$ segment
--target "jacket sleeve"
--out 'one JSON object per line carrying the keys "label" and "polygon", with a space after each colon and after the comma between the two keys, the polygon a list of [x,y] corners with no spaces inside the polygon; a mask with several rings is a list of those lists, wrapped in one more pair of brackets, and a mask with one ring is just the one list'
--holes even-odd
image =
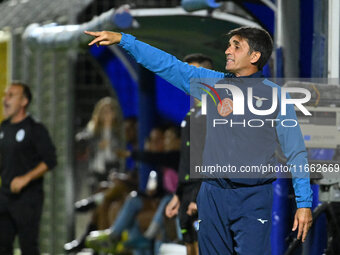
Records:
{"label": "jacket sleeve", "polygon": [[186,93],[198,98],[199,100],[203,90],[195,89],[196,86],[190,86],[190,82],[195,83],[199,81],[207,83],[212,83],[208,81],[211,79],[216,81],[225,77],[224,73],[214,71],[200,67],[198,68],[178,60],[177,58],[163,51],[149,45],[136,39],[134,36],[122,33],[122,37],[119,45],[131,55],[132,55],[137,62],[169,82]]}
{"label": "jacket sleeve", "polygon": [[[292,104],[287,104],[286,107],[287,108],[285,117],[280,111],[277,118],[279,120],[276,126],[276,130],[279,142],[282,150],[287,159],[287,165],[291,170],[293,186],[295,192],[296,202],[298,208],[307,208],[312,207],[312,192],[310,184],[310,178],[308,166],[308,158],[307,153],[301,131],[299,124],[294,126],[293,122],[289,120],[295,120],[297,124],[297,119],[294,107]],[[281,90],[277,90],[279,91],[279,101],[281,105]],[[282,120],[288,120],[285,121],[287,125],[286,127],[282,125]]]}

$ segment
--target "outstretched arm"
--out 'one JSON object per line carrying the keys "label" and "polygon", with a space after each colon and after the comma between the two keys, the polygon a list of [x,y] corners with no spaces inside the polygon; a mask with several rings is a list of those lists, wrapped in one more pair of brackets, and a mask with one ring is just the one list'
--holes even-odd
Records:
{"label": "outstretched arm", "polygon": [[[178,60],[177,58],[165,52],[140,41],[131,35],[105,31],[99,32],[89,32],[87,31],[84,33],[96,37],[88,44],[91,45],[95,44],[100,45],[118,44],[131,55],[134,57],[137,62],[178,88],[191,95],[199,99],[201,99],[202,90],[196,85],[200,82],[209,83],[213,86],[216,82],[225,77],[224,73],[218,72],[203,68],[198,68]],[[190,82],[194,83],[196,86],[190,86]],[[191,80],[195,78],[195,82]]]}

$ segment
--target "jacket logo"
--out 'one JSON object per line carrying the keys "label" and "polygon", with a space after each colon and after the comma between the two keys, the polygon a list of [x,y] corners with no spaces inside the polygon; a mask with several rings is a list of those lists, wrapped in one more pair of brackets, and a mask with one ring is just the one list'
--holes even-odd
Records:
{"label": "jacket logo", "polygon": [[194,228],[196,231],[197,233],[199,231],[199,227],[200,223],[202,220],[196,220],[193,224]]}
{"label": "jacket logo", "polygon": [[264,220],[264,219],[259,218],[257,219],[260,223],[265,224],[267,221],[268,223],[268,220]]}
{"label": "jacket logo", "polygon": [[252,96],[256,99],[256,107],[258,107],[258,108],[262,106],[263,104],[264,99],[265,100],[269,100],[266,98],[261,98],[256,96]]}
{"label": "jacket logo", "polygon": [[25,136],[25,130],[23,129],[21,129],[17,132],[16,137],[16,141],[19,142],[23,141],[23,140]]}

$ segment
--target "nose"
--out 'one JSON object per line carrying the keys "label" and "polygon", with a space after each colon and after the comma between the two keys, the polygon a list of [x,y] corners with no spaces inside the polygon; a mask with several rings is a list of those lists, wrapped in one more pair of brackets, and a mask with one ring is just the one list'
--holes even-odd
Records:
{"label": "nose", "polygon": [[230,46],[226,48],[228,49],[225,50],[225,55],[231,54],[231,47]]}

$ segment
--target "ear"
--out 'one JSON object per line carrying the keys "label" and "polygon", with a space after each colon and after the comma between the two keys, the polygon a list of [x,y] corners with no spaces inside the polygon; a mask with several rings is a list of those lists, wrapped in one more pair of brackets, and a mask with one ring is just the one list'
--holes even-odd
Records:
{"label": "ear", "polygon": [[23,99],[21,103],[21,106],[26,108],[28,104],[28,99],[25,97],[23,97]]}
{"label": "ear", "polygon": [[251,54],[251,63],[253,64],[257,62],[260,58],[261,57],[261,53],[258,51],[253,51]]}

